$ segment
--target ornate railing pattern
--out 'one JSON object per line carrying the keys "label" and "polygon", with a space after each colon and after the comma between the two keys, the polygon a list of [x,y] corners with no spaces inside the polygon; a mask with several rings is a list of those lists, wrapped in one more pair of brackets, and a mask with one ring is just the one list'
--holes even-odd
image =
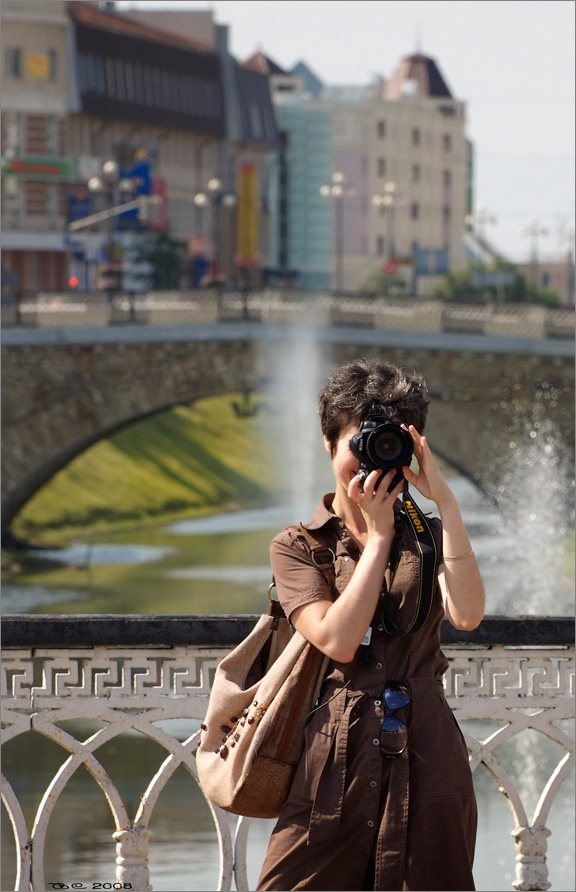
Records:
{"label": "ornate railing pattern", "polygon": [[[150,840],[149,823],[159,796],[178,767],[183,764],[194,778],[197,731],[182,742],[154,723],[164,719],[203,719],[214,671],[221,657],[254,626],[255,617],[61,617],[11,616],[4,621],[2,688],[4,742],[32,729],[61,746],[69,754],[44,793],[31,829],[8,778],[3,779],[3,799],[12,823],[18,855],[17,890],[46,890],[43,865],[47,831],[57,800],[78,768],[83,764],[104,793],[115,822],[117,888],[126,884],[134,890],[151,890],[148,863]],[[553,802],[574,761],[574,741],[557,723],[574,717],[574,627],[570,618],[490,618],[473,633],[461,633],[444,624],[443,647],[450,664],[445,679],[447,697],[459,720],[486,719],[499,722],[500,728],[483,740],[467,734],[472,769],[483,762],[507,798],[515,818],[516,879],[513,885],[517,890],[545,890],[550,887],[546,862],[547,817]],[[134,820],[130,819],[120,793],[95,754],[99,746],[131,728],[161,744],[167,757],[149,782]],[[528,815],[520,791],[499,761],[497,747],[529,727],[556,741],[566,751],[549,778],[532,817]],[[220,874],[212,888],[247,890],[246,850],[250,820],[240,819],[233,832],[226,813],[209,803],[219,839]],[[78,740],[59,725],[69,719],[97,719],[106,725],[85,740]]]}

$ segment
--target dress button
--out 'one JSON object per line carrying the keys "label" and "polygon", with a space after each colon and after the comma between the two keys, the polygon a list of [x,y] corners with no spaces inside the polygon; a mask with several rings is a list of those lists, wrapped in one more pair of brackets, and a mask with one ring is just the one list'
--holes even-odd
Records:
{"label": "dress button", "polygon": [[374,788],[378,786],[378,783],[374,780],[373,779],[370,783],[370,787]]}
{"label": "dress button", "polygon": [[367,826],[372,827],[374,827],[374,821],[370,820],[367,821]]}
{"label": "dress button", "polygon": [[377,698],[374,702],[374,705],[377,706],[381,706],[382,701],[378,699]]}
{"label": "dress button", "polygon": [[383,664],[379,662],[378,662],[375,667],[377,670],[381,670],[383,668]]}
{"label": "dress button", "polygon": [[380,745],[380,739],[378,738],[373,738],[372,743],[376,746]]}
{"label": "dress button", "polygon": [[378,631],[383,631],[384,628],[382,624],[381,623],[378,627]]}

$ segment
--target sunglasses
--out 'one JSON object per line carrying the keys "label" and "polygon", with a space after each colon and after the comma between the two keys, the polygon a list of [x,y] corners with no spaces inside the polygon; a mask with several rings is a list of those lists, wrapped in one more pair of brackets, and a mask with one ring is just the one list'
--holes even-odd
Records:
{"label": "sunglasses", "polygon": [[411,698],[406,686],[399,684],[386,687],[383,694],[385,709],[385,714],[381,729],[380,739],[382,755],[393,757],[399,757],[407,747],[407,729],[405,723],[395,715],[396,711],[410,704]]}

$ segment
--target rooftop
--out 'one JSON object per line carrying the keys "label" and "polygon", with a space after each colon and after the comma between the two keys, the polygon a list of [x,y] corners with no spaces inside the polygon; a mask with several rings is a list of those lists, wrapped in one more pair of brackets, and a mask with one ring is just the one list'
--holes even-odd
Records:
{"label": "rooftop", "polygon": [[454,98],[445,81],[434,59],[421,53],[417,53],[403,58],[386,84],[386,99],[399,99],[409,96]]}

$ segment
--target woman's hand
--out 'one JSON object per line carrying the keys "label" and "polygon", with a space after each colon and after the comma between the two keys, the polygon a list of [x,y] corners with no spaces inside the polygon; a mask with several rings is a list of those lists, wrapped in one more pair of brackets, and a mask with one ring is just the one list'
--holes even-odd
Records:
{"label": "woman's hand", "polygon": [[410,425],[407,429],[413,438],[414,444],[414,452],[419,468],[418,475],[408,467],[403,468],[404,477],[411,484],[425,497],[439,504],[455,497],[433,457],[425,437],[420,435],[414,426]]}
{"label": "woman's hand", "polygon": [[375,533],[389,538],[394,532],[394,505],[396,500],[402,492],[404,483],[402,479],[389,493],[388,490],[396,474],[394,469],[385,474],[380,470],[374,470],[367,477],[363,485],[361,479],[357,474],[351,481],[348,488],[348,497],[359,506],[365,519],[368,534]]}

